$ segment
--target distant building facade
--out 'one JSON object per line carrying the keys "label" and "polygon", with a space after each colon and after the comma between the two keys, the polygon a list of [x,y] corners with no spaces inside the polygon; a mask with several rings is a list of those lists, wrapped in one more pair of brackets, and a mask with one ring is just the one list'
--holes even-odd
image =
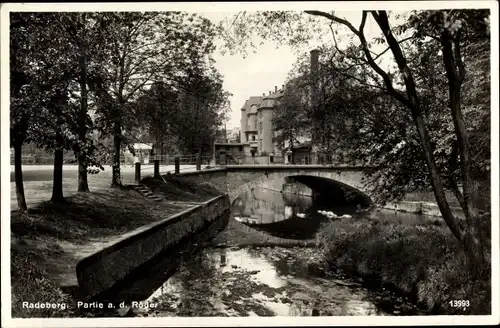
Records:
{"label": "distant building facade", "polygon": [[273,141],[273,133],[272,124],[273,110],[282,96],[282,91],[275,87],[275,91],[266,95],[250,97],[244,104],[241,109],[241,142],[244,146],[244,151],[247,156],[254,156],[276,155],[277,150]]}
{"label": "distant building facade", "polygon": [[243,147],[245,157],[261,157],[268,156],[270,163],[277,161],[285,163],[294,162],[295,156],[292,159],[292,153],[300,150],[301,156],[300,162],[307,162],[310,149],[310,138],[298,136],[297,137],[301,144],[295,146],[293,150],[289,148],[285,141],[284,149],[280,147],[273,141],[275,133],[272,122],[273,116],[273,112],[283,97],[283,93],[284,85],[280,90],[276,85],[274,92],[271,91],[266,95],[250,97],[244,104],[241,109],[241,134],[241,143]]}

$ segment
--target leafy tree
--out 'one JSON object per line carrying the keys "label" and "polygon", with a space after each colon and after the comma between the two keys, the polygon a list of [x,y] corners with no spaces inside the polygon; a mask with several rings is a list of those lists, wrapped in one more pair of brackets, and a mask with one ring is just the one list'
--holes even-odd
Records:
{"label": "leafy tree", "polygon": [[[384,113],[398,113],[399,119],[394,130],[388,135],[395,139],[398,135],[407,135],[410,143],[398,143],[398,148],[384,150],[386,157],[392,157],[395,163],[403,154],[397,152],[408,149],[411,153],[417,149],[427,170],[427,181],[431,184],[438,205],[444,219],[451,231],[462,244],[468,256],[470,268],[475,275],[481,275],[485,267],[485,262],[479,229],[480,219],[473,200],[477,191],[473,184],[470,141],[461,106],[462,101],[461,92],[466,73],[464,61],[464,50],[475,38],[488,43],[488,12],[469,10],[431,11],[414,13],[405,24],[398,26],[391,26],[388,13],[384,11],[363,11],[359,27],[355,27],[352,23],[329,12],[305,11],[307,15],[324,18],[330,26],[340,25],[346,27],[352,34],[358,44],[351,43],[347,53],[336,47],[350,62],[349,67],[364,66],[370,69],[362,84],[370,84],[381,89],[399,104],[384,109]],[[452,130],[457,147],[455,159],[458,164],[460,182],[463,190],[454,187],[454,192],[466,216],[466,224],[462,225],[452,212],[445,194],[445,181],[453,181],[454,175],[448,172],[443,173],[435,154],[435,145],[431,136],[432,125],[427,117],[430,109],[422,100],[422,92],[410,63],[412,47],[418,47],[430,38],[436,44],[441,53],[447,79],[446,83],[448,87],[447,105],[453,124]],[[242,19],[231,32],[234,38],[226,38],[231,50],[244,46],[249,29],[266,38],[275,38],[287,36],[284,41],[292,45],[299,40],[307,39],[313,31],[293,28],[303,25],[300,14],[288,12],[255,13],[250,20]],[[365,29],[369,15],[380,28],[382,36],[374,41],[386,44],[388,48],[377,54],[371,49],[373,44],[366,38]],[[384,69],[377,59],[388,52],[392,55],[396,64],[395,70]],[[281,27],[282,33],[278,36],[272,30]],[[449,162],[447,171],[453,171],[453,165]],[[257,27],[253,23],[260,21],[266,22]],[[411,39],[410,47],[403,43]],[[332,27],[333,36],[335,41],[335,31]],[[407,123],[404,129],[401,123]],[[417,138],[410,137],[415,133]],[[412,147],[404,147],[411,143]],[[404,38],[398,40],[398,35]]]}
{"label": "leafy tree", "polygon": [[135,112],[131,105],[140,95],[141,91],[145,90],[155,81],[164,81],[177,82],[182,79],[182,73],[191,63],[192,58],[199,54],[208,54],[213,50],[213,44],[214,28],[208,20],[184,13],[178,12],[149,12],[145,13],[133,12],[113,13],[109,14],[108,28],[112,33],[110,37],[111,52],[108,61],[107,80],[101,83],[106,94],[105,98],[110,99],[112,104],[106,108],[112,111],[102,115],[106,118],[106,128],[113,136],[114,149],[113,154],[113,171],[112,186],[121,185],[120,174],[120,156],[122,143],[126,142],[124,135],[124,128],[130,130],[137,123],[135,119]]}
{"label": "leafy tree", "polygon": [[154,143],[154,151],[159,150],[159,155],[164,155],[164,144],[170,139],[174,137],[170,129],[169,118],[177,112],[178,93],[165,83],[159,82],[155,82],[149,90],[145,91],[143,95],[137,100],[137,107],[138,117],[141,123],[142,131],[147,131],[145,138]]}
{"label": "leafy tree", "polygon": [[179,147],[185,151],[191,153],[203,153],[212,149],[213,139],[218,128],[222,125],[229,106],[229,100],[230,94],[222,89],[222,79],[219,73],[213,69],[208,73],[200,67],[194,66],[188,73],[185,83],[180,93],[179,102],[179,109],[169,124],[171,128],[179,138]]}
{"label": "leafy tree", "polygon": [[17,14],[12,12],[10,26],[11,33],[10,44],[10,59],[11,65],[10,69],[11,81],[10,96],[11,100],[10,117],[10,143],[14,150],[15,179],[17,200],[18,206],[21,211],[26,211],[27,207],[25,198],[22,171],[22,144],[28,140],[28,128],[30,123],[33,118],[33,113],[28,106],[33,103],[28,96],[28,90],[31,77],[28,70],[29,59],[23,47],[29,42],[30,33],[24,33],[30,28],[30,24]]}
{"label": "leafy tree", "polygon": [[311,133],[311,129],[307,128],[311,126],[311,121],[308,109],[308,84],[305,89],[302,79],[294,78],[287,83],[282,97],[278,100],[277,105],[273,113],[273,129],[275,133],[273,141],[279,145],[281,149],[289,148],[292,152],[292,163],[294,162],[293,153],[294,147],[301,142],[296,138],[301,135],[307,135]]}
{"label": "leafy tree", "polygon": [[66,13],[58,16],[60,29],[60,33],[70,46],[69,52],[66,56],[74,64],[74,81],[78,84],[75,88],[79,94],[73,94],[74,98],[79,99],[79,108],[75,115],[75,120],[73,126],[76,138],[73,140],[72,147],[78,159],[78,192],[89,192],[87,176],[88,172],[94,172],[88,168],[95,165],[102,168],[96,155],[97,146],[92,138],[89,138],[89,132],[93,130],[93,123],[89,115],[89,89],[95,85],[95,80],[101,78],[105,61],[109,56],[110,27],[111,20],[108,15],[100,13],[87,13]]}
{"label": "leafy tree", "polygon": [[155,142],[155,147],[163,154],[164,144],[170,141],[175,143],[178,149],[192,153],[212,149],[211,141],[216,130],[221,124],[228,107],[228,94],[222,88],[222,79],[214,68],[201,67],[197,69],[194,65],[185,72],[186,76],[184,80],[178,83],[170,84],[158,81],[154,83],[150,89],[143,92],[136,104],[137,111],[140,122],[140,131],[149,130],[150,140]]}
{"label": "leafy tree", "polygon": [[52,202],[63,201],[62,184],[62,169],[63,149],[67,148],[63,135],[63,131],[67,116],[63,116],[67,102],[67,90],[70,75],[65,62],[60,60],[60,54],[49,47],[47,41],[54,37],[54,21],[52,16],[39,13],[11,13],[11,70],[13,79],[11,81],[11,139],[15,152],[15,163],[16,187],[19,209],[27,210],[22,183],[21,148],[24,141],[32,141],[40,147],[55,149],[55,166]]}

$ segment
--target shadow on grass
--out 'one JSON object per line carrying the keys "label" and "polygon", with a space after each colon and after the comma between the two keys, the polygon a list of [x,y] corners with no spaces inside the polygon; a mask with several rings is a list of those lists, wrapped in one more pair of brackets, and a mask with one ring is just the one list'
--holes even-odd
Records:
{"label": "shadow on grass", "polygon": [[[11,232],[17,237],[34,237],[49,236],[76,242],[89,238],[105,236],[128,231],[162,218],[153,214],[153,208],[158,205],[145,200],[139,193],[125,188],[120,189],[116,188],[101,192],[78,193],[67,198],[64,203],[43,202],[35,208],[31,209],[26,214],[15,210],[11,214]],[[169,205],[169,209],[176,210],[175,206]]]}
{"label": "shadow on grass", "polygon": [[195,201],[207,201],[212,198],[220,195],[223,193],[213,185],[206,182],[195,182],[183,177],[176,176],[171,174],[166,174],[161,180],[153,177],[146,177],[141,182],[149,187],[154,192],[161,192],[167,199],[172,200]]}

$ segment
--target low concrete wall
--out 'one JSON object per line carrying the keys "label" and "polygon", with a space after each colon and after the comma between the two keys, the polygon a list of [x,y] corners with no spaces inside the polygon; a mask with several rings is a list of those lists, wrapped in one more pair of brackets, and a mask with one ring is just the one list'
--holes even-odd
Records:
{"label": "low concrete wall", "polygon": [[[429,202],[407,201],[403,201],[396,203],[388,203],[381,208],[403,212],[423,214],[424,215],[441,217],[441,213],[439,208],[437,204]],[[458,207],[451,207],[452,211],[457,218],[463,219],[465,218],[462,209]]]}
{"label": "low concrete wall", "polygon": [[196,231],[219,217],[231,208],[228,195],[221,195],[193,208],[182,212],[158,222],[140,228],[108,247],[84,259],[78,263],[76,268],[78,282],[82,292],[89,297],[96,295],[106,290],[127,276],[135,269],[144,264],[170,246],[178,242],[184,237]]}

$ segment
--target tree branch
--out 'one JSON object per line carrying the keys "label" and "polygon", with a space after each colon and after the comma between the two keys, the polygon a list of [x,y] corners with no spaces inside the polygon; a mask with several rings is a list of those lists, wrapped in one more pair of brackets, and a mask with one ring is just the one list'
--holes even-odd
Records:
{"label": "tree branch", "polygon": [[362,18],[359,29],[360,33],[363,33],[366,21],[367,16],[367,12],[365,11],[363,11],[362,16]]}
{"label": "tree branch", "polygon": [[350,29],[355,35],[359,36],[359,31],[355,29],[353,25],[348,21],[344,19],[340,18],[328,13],[322,11],[308,10],[304,11],[304,12],[311,15],[324,17],[332,21],[342,24]]}
{"label": "tree branch", "polygon": [[[391,49],[391,47],[387,47],[385,50],[378,54],[374,57],[374,60],[377,60],[379,58],[385,53],[389,50]],[[405,38],[397,42],[400,44],[414,38],[413,34],[412,36]]]}

